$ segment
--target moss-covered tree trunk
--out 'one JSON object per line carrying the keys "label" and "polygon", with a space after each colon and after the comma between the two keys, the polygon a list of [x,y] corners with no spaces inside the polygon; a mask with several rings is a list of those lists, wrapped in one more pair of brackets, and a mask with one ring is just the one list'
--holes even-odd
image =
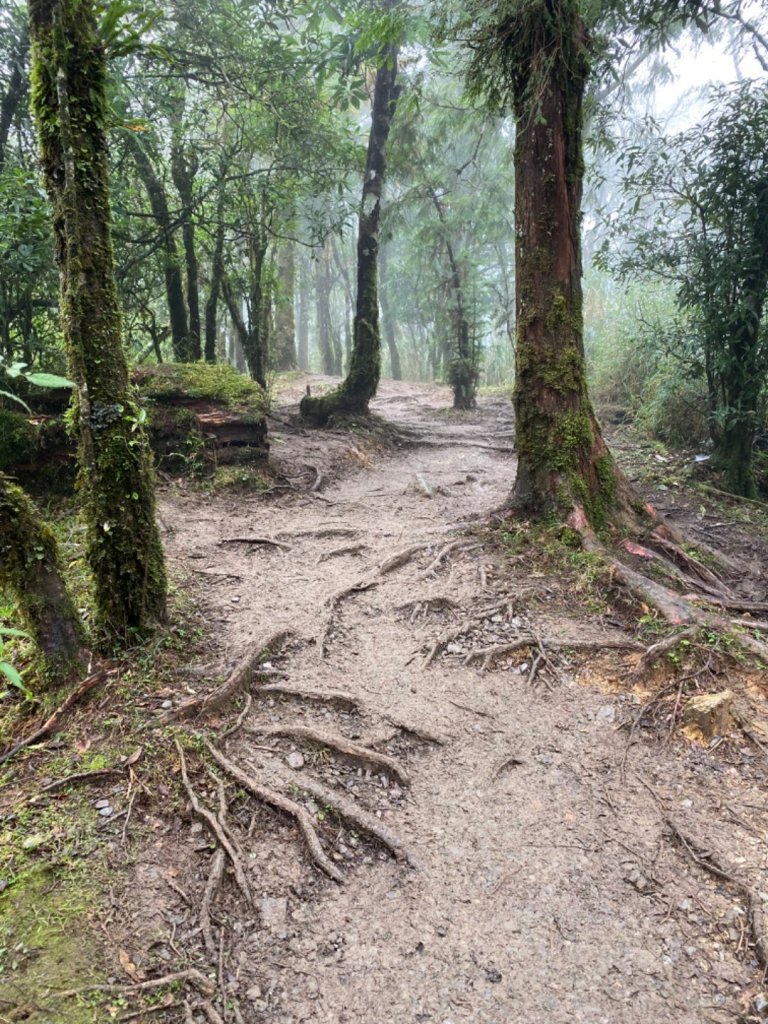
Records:
{"label": "moss-covered tree trunk", "polygon": [[128,377],[113,267],[105,127],[107,122],[106,61],[98,36],[92,0],[29,0],[32,49],[32,97],[46,187],[52,203],[56,258],[60,274],[62,327],[67,347],[70,375],[76,383],[76,421],[79,434],[79,475],[87,527],[87,558],[94,576],[97,622],[109,640],[121,638],[165,614],[166,586],[163,554],[155,518],[153,465]]}
{"label": "moss-covered tree trunk", "polygon": [[27,79],[26,66],[29,47],[28,30],[24,28],[18,41],[16,53],[12,55],[7,86],[0,102],[0,173],[3,169],[5,164],[6,149],[11,128],[27,89]]}
{"label": "moss-covered tree trunk", "polygon": [[582,103],[588,71],[587,43],[577,0],[541,0],[518,8],[507,38],[515,70],[514,105],[516,124],[515,163],[516,282],[517,333],[515,402],[518,468],[513,497],[517,505],[532,517],[581,506],[593,525],[600,525],[610,514],[622,481],[604,442],[588,397],[583,340],[580,229],[583,173]]}
{"label": "moss-covered tree trunk", "polygon": [[375,80],[370,131],[358,226],[356,311],[353,332],[353,346],[349,370],[343,383],[329,395],[303,398],[300,408],[301,414],[309,421],[322,426],[334,413],[367,415],[369,403],[377,391],[380,376],[381,348],[379,321],[377,266],[380,218],[386,167],[386,146],[399,92],[396,82],[398,53],[396,45],[388,45],[382,54]]}
{"label": "moss-covered tree trunk", "polygon": [[205,362],[216,363],[217,327],[217,318],[219,298],[221,294],[225,270],[224,257],[225,229],[225,206],[226,196],[224,182],[228,168],[228,160],[222,156],[219,165],[219,177],[216,204],[216,224],[211,262],[209,290],[205,306],[205,333],[204,354]]}
{"label": "moss-covered tree trunk", "polygon": [[83,671],[87,665],[78,616],[61,575],[55,539],[50,529],[42,523],[39,512],[22,489],[0,474],[0,585],[9,590],[16,600],[25,630],[29,633],[44,659],[43,674],[53,683],[68,681]]}
{"label": "moss-covered tree trunk", "polygon": [[194,215],[194,194],[193,185],[197,167],[197,159],[184,144],[180,137],[175,137],[171,150],[171,167],[173,180],[182,204],[182,240],[184,253],[186,276],[186,300],[188,315],[188,334],[187,351],[189,361],[197,361],[202,356],[201,331],[201,321],[199,303],[199,268],[196,245],[196,235]]}

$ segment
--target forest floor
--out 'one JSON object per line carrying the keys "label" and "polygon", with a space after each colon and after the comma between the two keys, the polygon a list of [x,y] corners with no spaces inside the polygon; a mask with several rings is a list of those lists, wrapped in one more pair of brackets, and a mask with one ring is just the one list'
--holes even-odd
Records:
{"label": "forest floor", "polygon": [[[133,1021],[360,1024],[691,1024],[762,1020],[768,1006],[757,940],[768,904],[767,680],[720,638],[700,636],[648,674],[636,671],[644,650],[666,630],[653,616],[623,602],[595,558],[555,546],[543,551],[497,515],[515,477],[511,405],[506,398],[483,398],[474,414],[453,414],[444,387],[385,382],[373,408],[389,430],[301,432],[287,420],[305,384],[297,380],[281,395],[271,444],[279,487],[271,493],[211,493],[177,482],[161,495],[161,521],[172,572],[187,618],[173,670],[128,698],[125,686],[79,714],[55,746],[28,751],[17,763],[0,808],[50,866],[66,844],[68,801],[98,822],[94,839],[80,857],[91,887],[79,949],[45,950],[47,938],[13,935],[13,885],[0,957],[0,1021]],[[689,533],[697,529],[761,565],[767,564],[765,538],[705,498],[666,483],[663,457],[654,495]],[[678,727],[684,706],[696,689],[734,691],[744,727],[698,743]],[[106,735],[142,752],[110,778],[30,798],[62,773],[62,744],[93,772],[110,768],[83,759]],[[249,652],[252,666],[232,700],[193,716],[179,714],[184,701],[205,699]],[[174,739],[181,740],[190,786],[231,840],[227,858],[187,800]],[[312,855],[285,800],[291,801],[323,845]],[[117,985],[113,991],[63,997],[54,991],[90,982]],[[621,438],[617,448],[631,468],[638,450]],[[193,970],[155,990],[145,983]],[[764,582],[756,581],[749,596],[765,601]],[[18,904],[17,925],[30,915]]]}

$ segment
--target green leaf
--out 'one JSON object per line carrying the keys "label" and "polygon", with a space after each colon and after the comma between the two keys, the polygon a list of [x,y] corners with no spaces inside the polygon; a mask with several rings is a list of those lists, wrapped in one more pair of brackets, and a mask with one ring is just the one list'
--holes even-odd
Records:
{"label": "green leaf", "polygon": [[10,637],[29,638],[29,634],[23,630],[7,627],[0,627],[0,636]]}
{"label": "green leaf", "polygon": [[9,663],[4,661],[0,661],[0,674],[4,675],[9,681],[11,685],[27,694],[31,693],[25,685],[19,672]]}
{"label": "green leaf", "polygon": [[27,404],[23,400],[17,396],[9,392],[0,389],[0,397],[6,398],[22,406],[27,412],[31,414],[31,410]]}
{"label": "green leaf", "polygon": [[66,387],[71,388],[75,386],[73,382],[66,378],[57,375],[41,372],[28,374],[26,376],[27,381],[39,387],[60,388]]}

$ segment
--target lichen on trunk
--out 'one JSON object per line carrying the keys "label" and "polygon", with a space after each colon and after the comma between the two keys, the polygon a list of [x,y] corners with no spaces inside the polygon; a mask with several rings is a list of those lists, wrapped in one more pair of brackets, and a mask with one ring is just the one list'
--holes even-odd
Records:
{"label": "lichen on trunk", "polygon": [[106,60],[98,38],[94,5],[88,0],[29,0],[32,47],[32,98],[45,182],[52,204],[56,259],[60,274],[62,327],[68,351],[69,374],[76,383],[75,421],[79,438],[79,479],[87,528],[87,558],[94,578],[97,622],[108,644],[124,638],[132,631],[141,630],[165,613],[166,585],[163,554],[155,518],[154,481],[151,456],[141,424],[140,411],[129,385],[113,266],[105,126],[107,122]]}

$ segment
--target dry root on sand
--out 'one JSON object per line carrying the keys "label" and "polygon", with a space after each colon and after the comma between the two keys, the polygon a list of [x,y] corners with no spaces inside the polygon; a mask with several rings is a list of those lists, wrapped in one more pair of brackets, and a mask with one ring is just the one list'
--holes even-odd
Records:
{"label": "dry root on sand", "polygon": [[165,725],[171,722],[190,715],[203,713],[219,707],[237,695],[242,689],[247,688],[259,673],[259,664],[270,656],[274,656],[294,634],[289,630],[281,630],[266,640],[257,642],[238,663],[224,682],[209,693],[185,702],[169,712],[160,719],[160,724]]}
{"label": "dry root on sand", "polygon": [[393,758],[352,742],[339,735],[300,725],[280,725],[266,728],[250,728],[248,732],[261,738],[278,737],[285,737],[314,743],[324,748],[328,748],[363,764],[386,772],[406,787],[410,784],[407,774],[400,764]]}

